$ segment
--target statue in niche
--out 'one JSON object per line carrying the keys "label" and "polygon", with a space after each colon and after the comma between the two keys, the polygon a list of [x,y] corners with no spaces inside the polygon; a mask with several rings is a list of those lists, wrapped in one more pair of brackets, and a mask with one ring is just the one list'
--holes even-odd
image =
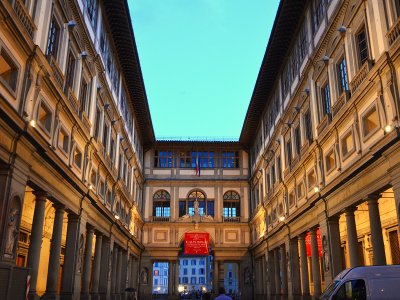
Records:
{"label": "statue in niche", "polygon": [[246,268],[244,274],[244,283],[248,285],[251,284],[251,273],[249,269],[250,268]]}
{"label": "statue in niche", "polygon": [[199,203],[197,199],[197,197],[194,202],[194,215],[198,215],[199,213]]}
{"label": "statue in niche", "polygon": [[18,227],[17,229],[19,218],[19,210],[16,208],[12,208],[10,211],[8,219],[6,238],[5,250],[4,255],[7,258],[14,258],[14,251],[18,233]]}
{"label": "statue in niche", "polygon": [[329,260],[328,245],[327,240],[325,234],[322,238],[323,255],[324,263],[325,272],[328,272],[329,270]]}
{"label": "statue in niche", "polygon": [[84,239],[83,234],[80,236],[79,243],[78,253],[76,267],[78,273],[81,273],[82,271],[82,261],[83,253]]}
{"label": "statue in niche", "polygon": [[147,269],[143,269],[141,273],[141,280],[142,284],[148,284],[148,278]]}

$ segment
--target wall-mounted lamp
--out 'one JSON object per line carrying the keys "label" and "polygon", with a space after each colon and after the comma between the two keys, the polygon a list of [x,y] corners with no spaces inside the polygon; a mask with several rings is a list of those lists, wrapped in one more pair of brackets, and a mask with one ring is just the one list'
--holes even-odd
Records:
{"label": "wall-mounted lamp", "polygon": [[314,193],[318,193],[320,190],[318,186],[317,186],[315,187],[314,187],[313,191],[314,189]]}
{"label": "wall-mounted lamp", "polygon": [[120,219],[119,215],[115,214],[114,216],[116,220],[119,220]]}
{"label": "wall-mounted lamp", "polygon": [[278,218],[280,222],[283,222],[285,220],[285,216],[283,215],[282,215]]}
{"label": "wall-mounted lamp", "polygon": [[82,51],[80,55],[82,59],[86,59],[88,57],[88,53],[86,51]]}
{"label": "wall-mounted lamp", "polygon": [[67,24],[68,31],[70,31],[70,32],[74,29],[77,24],[74,20],[70,20]]}
{"label": "wall-mounted lamp", "polygon": [[31,127],[35,127],[36,125],[36,121],[32,119],[29,123],[29,124]]}
{"label": "wall-mounted lamp", "polygon": [[391,124],[386,125],[384,128],[384,130],[386,133],[390,133],[393,129],[393,125]]}
{"label": "wall-mounted lamp", "polygon": [[310,89],[308,87],[304,89],[304,91],[308,96],[310,93]]}
{"label": "wall-mounted lamp", "polygon": [[301,108],[300,107],[296,105],[294,108],[296,112],[300,112]]}
{"label": "wall-mounted lamp", "polygon": [[91,190],[93,189],[93,185],[91,184],[90,183],[88,187],[90,191]]}
{"label": "wall-mounted lamp", "polygon": [[116,120],[112,120],[111,123],[111,125],[114,125],[118,122]]}
{"label": "wall-mounted lamp", "polygon": [[346,35],[347,28],[346,27],[342,25],[338,30],[342,37],[344,37],[345,33]]}
{"label": "wall-mounted lamp", "polygon": [[328,64],[330,59],[327,55],[324,55],[321,60],[322,61],[326,64]]}
{"label": "wall-mounted lamp", "polygon": [[99,93],[101,91],[102,87],[99,85],[97,85],[97,92]]}
{"label": "wall-mounted lamp", "polygon": [[288,128],[291,128],[292,124],[293,123],[287,122],[283,124],[285,124]]}

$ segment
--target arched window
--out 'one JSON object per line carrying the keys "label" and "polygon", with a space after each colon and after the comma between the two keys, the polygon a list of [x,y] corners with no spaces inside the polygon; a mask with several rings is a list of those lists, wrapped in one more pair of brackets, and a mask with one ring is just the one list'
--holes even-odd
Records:
{"label": "arched window", "polygon": [[153,196],[153,217],[170,217],[170,195],[167,191],[163,190],[158,190]]}
{"label": "arched window", "polygon": [[192,216],[194,215],[194,204],[196,200],[196,198],[199,204],[199,215],[209,215],[214,217],[214,200],[212,199],[207,199],[206,195],[201,191],[199,190],[193,190],[188,193],[187,199],[179,201],[179,216],[181,217],[188,214]]}
{"label": "arched window", "polygon": [[228,191],[224,194],[223,199],[223,215],[224,219],[227,218],[233,218],[240,217],[240,196],[237,192],[233,191]]}

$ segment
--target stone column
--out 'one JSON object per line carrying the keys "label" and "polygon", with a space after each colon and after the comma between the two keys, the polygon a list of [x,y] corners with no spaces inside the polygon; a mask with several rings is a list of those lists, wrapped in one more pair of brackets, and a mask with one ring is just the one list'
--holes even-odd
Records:
{"label": "stone column", "polygon": [[305,233],[298,236],[299,249],[300,253],[300,261],[301,267],[300,265],[301,277],[301,283],[302,295],[307,297],[310,293],[309,284],[308,264],[307,257],[306,246],[305,239],[306,235]]}
{"label": "stone column", "polygon": [[382,232],[382,228],[381,223],[378,202],[379,197],[375,197],[374,199],[369,199],[367,200],[369,216],[370,225],[371,233],[371,238],[373,249],[373,261],[374,265],[386,265],[386,260],[384,244]]}
{"label": "stone column", "polygon": [[280,265],[279,252],[279,248],[277,248],[273,250],[274,254],[274,267],[275,275],[274,273],[275,281],[275,290],[276,294],[281,294],[282,292],[282,287],[280,275]]}
{"label": "stone column", "polygon": [[[102,247],[103,236],[100,232],[96,231],[96,237],[95,252],[93,268],[92,289],[91,293],[92,295],[91,299],[98,299],[99,294],[99,289],[100,271],[101,267]],[[107,262],[102,262],[105,263]]]}
{"label": "stone column", "polygon": [[101,261],[100,268],[99,287],[99,291],[100,299],[106,299],[109,294],[110,290],[108,287],[108,285],[111,269],[111,261],[112,257],[110,257],[110,239],[104,236],[102,239]]}
{"label": "stone column", "polygon": [[131,277],[131,287],[137,289],[137,285],[138,277],[137,278],[138,272],[138,260],[133,256],[132,255],[132,260]]}
{"label": "stone column", "polygon": [[317,235],[317,228],[312,228],[311,230],[310,228],[311,244],[311,252],[312,270],[314,285],[314,297],[318,297],[321,293],[321,284],[319,256],[318,246]]}
{"label": "stone column", "polygon": [[116,281],[117,269],[118,253],[118,249],[116,245],[115,244],[113,251],[112,267],[111,274],[111,295],[115,294],[116,292]]}
{"label": "stone column", "polygon": [[290,276],[292,285],[292,289],[287,293],[289,293],[289,297],[295,297],[300,295],[301,293],[300,281],[299,264],[299,258],[298,243],[297,239],[290,239],[289,241],[290,261],[289,266],[290,272]]}
{"label": "stone column", "polygon": [[266,260],[264,256],[262,256],[260,260],[261,268],[261,274],[260,278],[261,282],[261,292],[264,297],[267,293],[266,278]]}
{"label": "stone column", "polygon": [[225,277],[224,270],[224,261],[218,261],[218,287],[224,287],[224,281]]}
{"label": "stone column", "polygon": [[348,244],[348,245],[350,260],[350,267],[355,267],[360,265],[360,260],[358,254],[357,246],[358,242],[354,211],[357,209],[354,207],[350,207],[345,210],[346,221]]}
{"label": "stone column", "polygon": [[53,231],[51,241],[49,262],[47,279],[46,290],[45,294],[43,298],[46,299],[57,299],[57,289],[58,275],[60,264],[61,241],[62,237],[63,219],[65,206],[57,204],[52,204],[55,209],[55,214],[53,226]]}
{"label": "stone column", "polygon": [[79,236],[78,228],[79,216],[69,211],[68,216],[68,220],[66,238],[66,243],[64,259],[63,273],[62,277],[62,281],[61,300],[70,300],[78,298],[77,291],[75,287],[75,266],[77,258],[77,248]]}
{"label": "stone column", "polygon": [[27,267],[30,268],[30,285],[29,298],[33,299],[37,298],[36,292],[36,288],[40,256],[42,240],[43,228],[45,211],[45,207],[48,194],[45,192],[39,191],[34,193],[35,197],[36,195],[32,227],[29,248],[28,252]]}
{"label": "stone column", "polygon": [[218,285],[219,281],[218,276],[218,265],[219,265],[218,261],[214,258],[214,262],[213,279],[213,289],[216,294],[217,294],[218,290]]}
{"label": "stone column", "polygon": [[275,271],[275,269],[274,255],[273,251],[268,251],[268,260],[267,264],[268,268],[268,279],[269,279],[268,283],[268,287],[267,291],[269,296],[275,295],[276,293]]}
{"label": "stone column", "polygon": [[288,282],[287,269],[287,265],[286,252],[285,245],[281,245],[279,248],[280,256],[280,267],[282,279],[282,294],[287,294],[288,292]]}
{"label": "stone column", "polygon": [[88,225],[86,235],[86,239],[84,257],[83,269],[82,284],[81,295],[81,299],[88,299],[89,297],[89,289],[91,270],[91,263],[92,253],[93,239],[94,229],[92,226]]}
{"label": "stone column", "polygon": [[115,293],[117,294],[121,293],[121,289],[122,273],[122,267],[123,253],[123,249],[119,248],[118,251],[118,256],[117,267],[116,278]]}
{"label": "stone column", "polygon": [[331,260],[332,275],[334,277],[342,271],[342,257],[341,246],[340,235],[339,220],[339,216],[334,216],[329,218],[327,223],[328,227],[328,231],[330,236],[329,241],[329,253],[324,253],[325,269],[327,261]]}
{"label": "stone column", "polygon": [[121,249],[121,272],[120,270],[121,275],[120,280],[120,285],[119,283],[120,288],[119,292],[121,296],[121,299],[125,299],[125,292],[127,281],[127,270],[128,256],[128,252],[125,250]]}
{"label": "stone column", "polygon": [[173,261],[169,261],[168,264],[168,292],[169,298],[172,298],[174,294],[174,274],[174,265]]}

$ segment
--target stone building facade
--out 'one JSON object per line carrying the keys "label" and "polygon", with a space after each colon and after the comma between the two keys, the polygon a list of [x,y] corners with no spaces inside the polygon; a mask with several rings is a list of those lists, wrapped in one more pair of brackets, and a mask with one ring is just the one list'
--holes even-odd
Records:
{"label": "stone building facade", "polygon": [[211,275],[213,290],[227,282],[226,273],[237,274],[238,293],[245,299],[263,299],[272,295],[319,295],[341,269],[360,265],[400,264],[399,228],[400,212],[399,90],[400,6],[393,0],[281,0],[278,12],[244,123],[239,141],[199,141],[155,140],[128,7],[127,0],[62,0],[49,2],[44,0],[6,0],[0,4],[0,299],[24,298],[27,286],[29,299],[126,299],[129,295],[124,289],[133,288],[138,299],[152,299],[153,263],[168,264],[167,299],[177,299],[179,292],[179,265],[186,233],[207,233],[210,238]]}
{"label": "stone building facade", "polygon": [[316,0],[312,1],[281,1],[278,13],[243,128],[241,140],[250,143],[251,195],[250,211],[251,251],[254,258],[255,298],[262,299],[270,295],[319,295],[339,272],[345,268],[363,265],[399,264],[400,260],[399,241],[399,98],[399,7],[396,1],[335,1]]}

